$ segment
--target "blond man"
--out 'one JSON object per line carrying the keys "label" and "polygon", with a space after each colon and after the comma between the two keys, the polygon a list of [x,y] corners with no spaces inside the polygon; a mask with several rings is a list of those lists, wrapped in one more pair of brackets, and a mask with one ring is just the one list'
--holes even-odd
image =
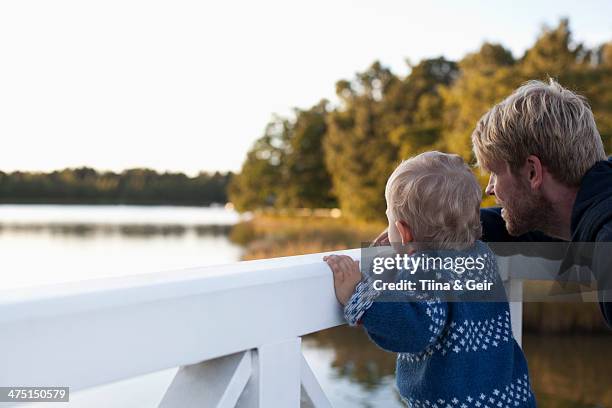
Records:
{"label": "blond man", "polygon": [[[494,197],[501,207],[482,209],[480,215],[483,227],[483,242],[534,242],[560,240],[576,243],[592,243],[589,265],[597,280],[600,309],[607,324],[612,327],[612,258],[609,254],[612,247],[608,243],[612,241],[612,159],[608,160],[591,110],[585,98],[565,88],[552,79],[547,82],[529,81],[482,116],[472,135],[473,149],[479,165],[491,174],[485,193]],[[373,242],[377,245],[388,242],[387,232],[383,233]],[[575,260],[566,258],[564,264],[572,264]]]}
{"label": "blond man", "polygon": [[[474,152],[479,165],[491,175],[485,193],[494,196],[501,208],[483,210],[481,214],[484,230],[484,239],[490,241],[538,241],[549,240],[541,234],[573,243],[593,243],[581,257],[588,253],[588,263],[597,281],[601,312],[608,325],[612,325],[611,281],[612,273],[612,259],[609,255],[610,245],[604,243],[612,241],[612,161],[607,160],[602,141],[591,110],[585,98],[551,80],[547,83],[536,81],[528,82],[484,115],[477,124],[472,136]],[[564,262],[566,266],[575,262],[568,257]]]}

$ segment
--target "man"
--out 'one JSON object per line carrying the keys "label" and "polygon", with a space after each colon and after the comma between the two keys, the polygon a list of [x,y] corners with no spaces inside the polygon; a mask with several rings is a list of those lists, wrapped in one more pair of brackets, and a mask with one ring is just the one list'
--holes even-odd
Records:
{"label": "man", "polygon": [[[480,119],[472,135],[473,148],[479,166],[491,174],[485,193],[494,196],[501,208],[481,209],[481,221],[483,225],[483,240],[490,242],[550,241],[550,237],[574,243],[592,243],[595,248],[590,258],[590,267],[597,281],[601,312],[608,325],[612,327],[612,256],[603,242],[612,242],[612,161],[607,159],[592,113],[585,99],[551,80],[548,84],[534,80],[522,86],[503,101],[495,106]],[[375,242],[383,242],[388,239],[384,233]]]}

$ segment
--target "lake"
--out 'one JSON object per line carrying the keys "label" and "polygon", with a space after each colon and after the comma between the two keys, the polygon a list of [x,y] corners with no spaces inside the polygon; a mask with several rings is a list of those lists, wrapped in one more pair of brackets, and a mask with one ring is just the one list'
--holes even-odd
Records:
{"label": "lake", "polygon": [[[0,290],[26,286],[151,272],[234,262],[240,259],[244,249],[228,240],[228,229],[241,218],[238,214],[222,207],[206,208],[186,207],[15,205],[0,205],[0,255],[3,262]],[[612,336],[541,336],[525,334],[524,343],[535,391],[542,407],[597,407],[612,406]],[[304,354],[334,407],[402,407],[393,388],[395,363],[395,355],[375,348],[361,330],[344,327],[339,327],[307,336],[303,340]],[[70,404],[52,403],[49,407],[156,407],[176,371],[172,369],[72,393]],[[42,407],[46,404],[36,403],[31,408]]]}
{"label": "lake", "polygon": [[0,290],[14,287],[145,273],[190,267],[234,262],[240,259],[242,249],[227,240],[227,229],[240,219],[237,213],[221,208],[122,206],[0,205],[0,253],[4,265],[10,265],[10,273],[5,273],[0,284]]}

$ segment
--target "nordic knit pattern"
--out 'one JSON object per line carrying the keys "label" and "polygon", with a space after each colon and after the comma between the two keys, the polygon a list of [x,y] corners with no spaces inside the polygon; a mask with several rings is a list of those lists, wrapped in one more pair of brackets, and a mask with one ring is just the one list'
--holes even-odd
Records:
{"label": "nordic knit pattern", "polygon": [[[398,353],[396,372],[396,384],[403,401],[410,407],[421,408],[496,408],[535,407],[535,400],[530,387],[527,366],[522,350],[512,336],[508,302],[445,302],[435,299],[409,302],[376,300],[380,293],[372,287],[373,281],[368,277],[364,277],[345,306],[345,318],[351,326],[362,324],[371,339],[384,350]],[[501,285],[495,256],[484,243],[478,241],[466,251],[450,251],[455,256],[482,256],[486,258],[485,268],[477,273],[463,274],[463,279],[494,280]]]}

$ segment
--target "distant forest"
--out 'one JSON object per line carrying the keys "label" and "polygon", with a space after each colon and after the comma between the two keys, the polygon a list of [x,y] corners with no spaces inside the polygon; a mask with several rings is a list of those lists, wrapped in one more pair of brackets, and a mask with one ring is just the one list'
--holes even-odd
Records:
{"label": "distant forest", "polygon": [[[229,198],[239,210],[249,210],[261,207],[291,208],[308,207],[340,207],[343,214],[356,219],[384,221],[385,203],[383,195],[386,179],[399,161],[427,150],[436,150],[457,153],[469,163],[474,163],[470,136],[478,120],[486,111],[528,80],[555,78],[564,86],[587,97],[607,151],[612,151],[612,40],[591,48],[573,40],[568,20],[562,19],[556,27],[544,27],[532,46],[521,56],[516,57],[500,43],[486,43],[456,62],[442,57],[423,60],[409,65],[409,75],[399,76],[377,61],[351,79],[343,79],[336,82],[337,105],[324,100],[308,109],[296,109],[292,117],[275,117],[249,151],[240,172],[230,183]],[[487,175],[475,172],[484,186]]]}
{"label": "distant forest", "polygon": [[[296,109],[290,117],[274,116],[249,151],[239,174],[204,173],[192,178],[180,173],[160,173],[145,169],[132,169],[119,173],[99,173],[90,168],[68,169],[47,174],[17,172],[8,174],[0,173],[0,202],[25,203],[105,203],[203,205],[231,201],[239,211],[261,208],[341,208],[343,214],[355,219],[384,221],[385,205],[383,194],[386,179],[399,161],[427,150],[438,150],[460,154],[469,164],[474,161],[469,137],[480,116],[527,80],[555,78],[564,86],[587,97],[607,151],[612,152],[612,40],[591,48],[574,41],[568,20],[562,19],[556,27],[544,27],[532,46],[518,59],[500,43],[485,43],[477,50],[456,61],[438,57],[409,64],[409,75],[399,76],[377,61],[353,78],[340,80],[335,84],[339,104],[333,105],[325,100],[305,109]],[[482,183],[487,175],[476,173]]]}
{"label": "distant forest", "polygon": [[6,173],[0,172],[0,203],[48,203],[71,204],[140,204],[147,205],[162,204],[185,205],[207,205],[227,202],[226,188],[233,175],[229,173],[201,173],[193,178],[181,173],[161,173],[148,169],[129,169],[120,173],[108,172],[99,172],[91,168],[84,168],[66,169],[49,173],[20,172]]}

